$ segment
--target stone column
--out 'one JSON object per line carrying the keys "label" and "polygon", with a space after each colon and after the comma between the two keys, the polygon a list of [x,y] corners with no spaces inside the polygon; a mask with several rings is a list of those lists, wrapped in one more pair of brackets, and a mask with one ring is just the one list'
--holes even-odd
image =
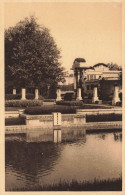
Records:
{"label": "stone column", "polygon": [[16,90],[17,89],[13,88],[13,95],[16,95]]}
{"label": "stone column", "polygon": [[112,105],[116,105],[116,103],[120,101],[119,94],[119,86],[115,85],[117,86],[114,86],[114,96],[112,101]]}
{"label": "stone column", "polygon": [[22,88],[22,99],[21,97],[22,100],[26,99],[26,89],[24,88]]}
{"label": "stone column", "polygon": [[76,72],[74,70],[74,90],[76,90]]}
{"label": "stone column", "polygon": [[79,85],[80,75],[80,71],[78,69],[78,78],[77,76],[78,82],[78,87]]}
{"label": "stone column", "polygon": [[57,96],[56,101],[58,101],[62,100],[61,95],[61,90],[59,89],[57,89]]}
{"label": "stone column", "polygon": [[93,93],[92,103],[96,103],[94,102],[100,100],[98,98],[97,87],[94,87],[93,92]]}
{"label": "stone column", "polygon": [[77,88],[77,96],[76,100],[82,100],[81,92],[81,88]]}
{"label": "stone column", "polygon": [[38,89],[35,89],[35,99],[38,99]]}

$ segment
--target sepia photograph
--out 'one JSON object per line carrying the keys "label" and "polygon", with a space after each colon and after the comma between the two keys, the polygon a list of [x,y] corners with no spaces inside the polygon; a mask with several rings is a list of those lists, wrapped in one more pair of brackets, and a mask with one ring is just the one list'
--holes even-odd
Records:
{"label": "sepia photograph", "polygon": [[71,191],[76,193],[81,192],[107,192],[123,193],[123,187],[122,122],[122,112],[123,108],[122,97],[123,88],[122,86],[123,64],[123,44],[122,1],[93,2],[83,1],[16,1],[5,1],[3,6],[4,14],[4,104],[5,113],[4,115],[5,161],[5,192],[62,192]]}

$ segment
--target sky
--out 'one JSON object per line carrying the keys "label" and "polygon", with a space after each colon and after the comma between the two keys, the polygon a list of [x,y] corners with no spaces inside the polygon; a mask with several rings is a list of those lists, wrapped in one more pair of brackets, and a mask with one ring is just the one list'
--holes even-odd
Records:
{"label": "sky", "polygon": [[51,2],[21,3],[5,3],[4,12],[4,19],[5,29],[15,25],[26,17],[34,16],[38,19],[37,22],[41,25],[43,25],[49,29],[51,34],[54,38],[56,42],[58,47],[61,51],[62,60],[61,58],[62,65],[66,70],[70,70],[72,66],[74,59],[79,57],[85,59],[87,65],[92,66],[98,63],[116,63],[121,66],[122,64],[122,7],[121,3],[117,2],[104,2],[99,3],[75,2]]}

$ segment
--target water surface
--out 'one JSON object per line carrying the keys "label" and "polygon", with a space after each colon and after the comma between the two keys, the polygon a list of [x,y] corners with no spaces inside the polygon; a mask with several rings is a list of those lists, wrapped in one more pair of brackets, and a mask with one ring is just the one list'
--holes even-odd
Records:
{"label": "water surface", "polygon": [[122,172],[122,132],[118,131],[94,133],[87,134],[84,130],[76,130],[78,129],[63,133],[62,134],[61,143],[53,143],[53,134],[45,134],[40,131],[28,132],[25,134],[6,135],[5,158],[5,166],[6,174],[5,178],[6,190],[14,190],[18,188],[29,188],[33,186],[37,186],[53,184],[58,184],[60,180],[70,181],[74,180],[81,181],[93,181],[95,178],[100,180],[104,179],[108,179],[119,178]]}

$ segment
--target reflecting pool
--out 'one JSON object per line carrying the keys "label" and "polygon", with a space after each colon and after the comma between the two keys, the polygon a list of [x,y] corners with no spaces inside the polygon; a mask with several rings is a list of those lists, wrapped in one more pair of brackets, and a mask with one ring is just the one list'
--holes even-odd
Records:
{"label": "reflecting pool", "polygon": [[6,135],[5,156],[5,171],[6,169],[5,179],[6,191],[15,190],[19,188],[23,188],[28,189],[33,186],[37,187],[37,186],[57,184],[61,181],[65,180],[69,182],[73,180],[82,181],[93,181],[95,178],[100,180],[104,179],[108,179],[119,178],[122,174],[122,131],[113,131],[107,132],[107,131],[96,133],[88,133],[84,130],[79,130],[75,130],[45,133],[41,130],[28,131],[24,134],[16,134]]}

